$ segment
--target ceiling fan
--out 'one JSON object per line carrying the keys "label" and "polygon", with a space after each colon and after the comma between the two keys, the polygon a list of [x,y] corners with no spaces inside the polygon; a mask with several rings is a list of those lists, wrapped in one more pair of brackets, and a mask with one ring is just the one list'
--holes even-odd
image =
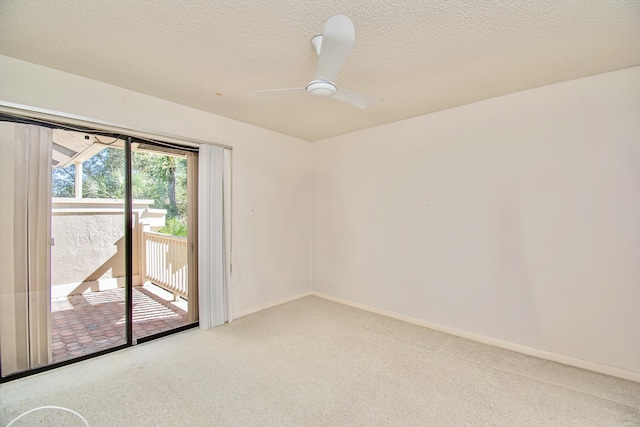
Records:
{"label": "ceiling fan", "polygon": [[250,94],[263,97],[279,96],[306,92],[313,97],[327,98],[332,97],[337,100],[362,109],[370,107],[374,103],[373,99],[365,95],[343,88],[338,88],[334,81],[345,62],[355,42],[355,32],[353,24],[350,18],[344,15],[335,15],[328,19],[325,25],[323,34],[312,38],[311,43],[319,57],[315,79],[303,87],[257,91]]}

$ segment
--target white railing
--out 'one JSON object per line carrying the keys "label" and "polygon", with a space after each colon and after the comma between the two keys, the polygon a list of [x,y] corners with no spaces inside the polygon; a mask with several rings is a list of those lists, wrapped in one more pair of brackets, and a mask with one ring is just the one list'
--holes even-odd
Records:
{"label": "white railing", "polygon": [[143,232],[143,241],[145,254],[144,258],[146,262],[144,267],[145,275],[144,280],[149,281],[174,294],[174,298],[181,297],[188,299],[188,271],[187,238],[151,232]]}

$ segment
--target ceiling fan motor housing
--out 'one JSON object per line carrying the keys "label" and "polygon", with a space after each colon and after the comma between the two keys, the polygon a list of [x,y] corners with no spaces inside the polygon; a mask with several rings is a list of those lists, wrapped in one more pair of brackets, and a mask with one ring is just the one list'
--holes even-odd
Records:
{"label": "ceiling fan motor housing", "polygon": [[307,92],[312,96],[325,98],[332,97],[336,92],[336,86],[330,82],[319,80],[315,80],[311,82],[306,86]]}
{"label": "ceiling fan motor housing", "polygon": [[299,93],[305,91],[311,96],[318,98],[332,98],[338,101],[343,102],[358,108],[367,108],[373,104],[373,100],[367,96],[342,88],[337,92],[337,86],[333,83],[351,51],[355,41],[355,30],[351,19],[344,15],[336,15],[329,18],[325,25],[323,34],[312,38],[311,43],[319,57],[315,77],[305,88],[301,87],[254,92],[253,94],[259,96],[275,96]]}

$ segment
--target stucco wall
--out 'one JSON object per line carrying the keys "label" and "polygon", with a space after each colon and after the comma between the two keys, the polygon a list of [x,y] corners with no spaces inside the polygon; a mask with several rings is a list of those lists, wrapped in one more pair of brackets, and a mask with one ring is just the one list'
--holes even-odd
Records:
{"label": "stucco wall", "polygon": [[[113,270],[109,269],[104,273],[92,278],[92,273],[116,254],[118,247],[118,242],[124,238],[124,213],[103,213],[96,212],[74,214],[52,215],[52,233],[55,243],[51,250],[52,258],[52,286],[114,277]],[[122,251],[113,261],[124,265],[124,254]]]}
{"label": "stucco wall", "polygon": [[[54,245],[51,250],[53,297],[58,296],[81,293],[88,289],[95,290],[116,286],[124,286],[125,267],[124,236],[124,200],[98,199],[52,198],[52,234]],[[164,226],[166,210],[148,208],[153,204],[153,200],[132,200],[134,230],[132,234],[134,286],[141,284],[140,247],[143,230],[152,231]]]}

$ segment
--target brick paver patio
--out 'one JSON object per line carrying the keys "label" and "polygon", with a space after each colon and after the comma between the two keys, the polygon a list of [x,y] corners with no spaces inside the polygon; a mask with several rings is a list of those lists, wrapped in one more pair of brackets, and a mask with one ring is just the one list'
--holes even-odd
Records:
{"label": "brick paver patio", "polygon": [[[125,290],[120,288],[98,292],[92,292],[53,299],[51,318],[53,363],[92,353],[126,343],[125,322]],[[136,339],[176,328],[187,324],[187,312],[176,305],[163,299],[152,291],[153,286],[147,285],[143,287],[135,287],[133,293],[133,334]]]}

